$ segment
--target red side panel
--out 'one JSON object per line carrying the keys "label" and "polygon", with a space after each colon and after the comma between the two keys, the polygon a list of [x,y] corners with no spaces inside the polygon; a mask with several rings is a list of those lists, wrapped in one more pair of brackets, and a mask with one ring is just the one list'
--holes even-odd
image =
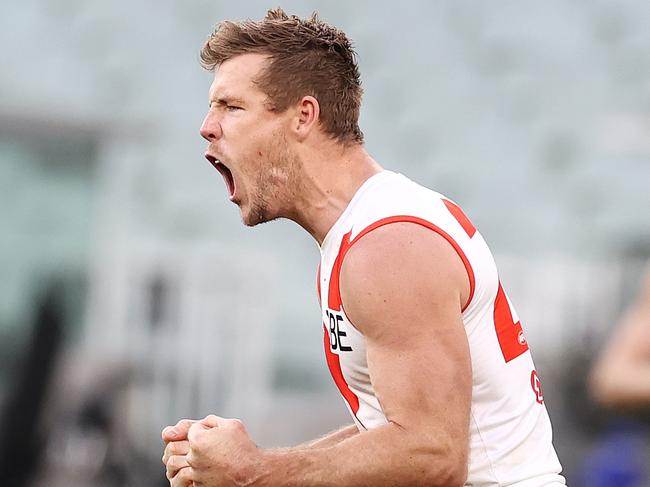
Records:
{"label": "red side panel", "polygon": [[494,307],[494,320],[498,341],[506,363],[526,352],[529,348],[523,334],[522,326],[520,322],[514,323],[512,313],[505,293],[500,283],[499,285]]}
{"label": "red side panel", "polygon": [[[331,351],[330,344],[330,332],[324,323],[324,346],[328,367],[337,387],[355,415],[359,408],[359,399],[350,389],[344,378],[341,367],[339,355]],[[350,246],[350,232],[344,236],[330,276],[328,294],[328,309],[340,312],[342,307],[339,282],[341,266],[344,258]]]}
{"label": "red side panel", "polygon": [[324,346],[328,367],[337,387],[355,415],[356,415],[359,409],[359,401],[357,396],[350,390],[348,385],[345,380],[341,369],[339,356],[331,351],[330,346],[330,338],[328,330],[324,323]]}

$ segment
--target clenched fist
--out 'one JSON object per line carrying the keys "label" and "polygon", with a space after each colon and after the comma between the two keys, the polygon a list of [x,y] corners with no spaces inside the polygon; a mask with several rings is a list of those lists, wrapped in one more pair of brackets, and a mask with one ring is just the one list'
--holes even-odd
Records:
{"label": "clenched fist", "polygon": [[260,475],[258,471],[262,454],[250,438],[242,422],[236,419],[227,419],[211,415],[199,421],[182,420],[172,427],[164,428],[162,435],[166,444],[163,460],[171,487],[216,486],[223,487],[249,485]]}

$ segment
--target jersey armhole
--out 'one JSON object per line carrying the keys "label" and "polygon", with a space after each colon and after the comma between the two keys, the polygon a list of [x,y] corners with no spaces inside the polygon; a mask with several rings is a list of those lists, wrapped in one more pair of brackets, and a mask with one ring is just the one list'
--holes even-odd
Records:
{"label": "jersey armhole", "polygon": [[388,217],[375,222],[365,228],[350,241],[350,232],[344,236],[336,261],[330,285],[329,293],[335,292],[335,299],[339,306],[341,305],[340,286],[339,287],[340,272],[344,258],[351,247],[367,234],[376,229],[389,224],[398,223],[412,223],[420,225],[433,231],[442,236],[452,246],[463,263],[469,279],[470,291],[467,301],[461,309],[461,313],[465,311],[471,303],[475,292],[475,275],[472,267],[467,257],[457,242],[446,232],[436,225],[424,219],[418,217],[406,215],[397,215],[399,216]]}

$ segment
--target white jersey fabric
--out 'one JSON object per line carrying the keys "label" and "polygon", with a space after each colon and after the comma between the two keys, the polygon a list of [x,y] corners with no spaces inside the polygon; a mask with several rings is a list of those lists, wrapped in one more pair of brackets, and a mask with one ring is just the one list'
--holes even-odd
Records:
{"label": "white jersey fabric", "polygon": [[499,281],[495,262],[484,240],[457,205],[440,194],[423,187],[401,175],[388,171],[383,171],[368,179],[356,193],[345,210],[330,230],[322,243],[318,282],[324,328],[324,345],[329,369],[359,429],[373,429],[388,422],[375,395],[368,369],[365,338],[348,320],[340,297],[339,280],[341,265],[349,248],[367,233],[383,225],[399,222],[410,222],[424,226],[441,235],[452,245],[465,265],[470,283],[470,298],[461,313],[470,349],[472,366],[472,397],[470,422],[468,486],[505,486],[532,487],[565,485],[565,480],[560,474],[561,466],[552,444],[552,431],[539,380],[517,316]]}

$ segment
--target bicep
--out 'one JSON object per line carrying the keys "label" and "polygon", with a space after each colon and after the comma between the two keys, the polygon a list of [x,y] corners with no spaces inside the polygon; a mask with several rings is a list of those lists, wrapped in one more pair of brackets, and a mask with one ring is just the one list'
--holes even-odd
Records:
{"label": "bicep", "polygon": [[367,360],[373,388],[389,421],[438,441],[452,440],[465,446],[468,430],[471,395],[471,364],[468,344],[461,316],[461,307],[468,292],[467,275],[462,262],[451,246],[440,236],[424,228],[411,224],[394,224],[374,231],[355,245],[347,257],[342,269],[341,288],[346,314],[367,339]]}
{"label": "bicep", "polygon": [[462,328],[462,323],[456,322],[456,326],[450,326],[446,332],[415,333],[398,346],[392,345],[382,340],[368,339],[367,357],[370,375],[377,397],[388,420],[408,429],[416,429],[436,438],[462,439],[467,437],[469,408],[471,397],[471,368],[467,340]]}

